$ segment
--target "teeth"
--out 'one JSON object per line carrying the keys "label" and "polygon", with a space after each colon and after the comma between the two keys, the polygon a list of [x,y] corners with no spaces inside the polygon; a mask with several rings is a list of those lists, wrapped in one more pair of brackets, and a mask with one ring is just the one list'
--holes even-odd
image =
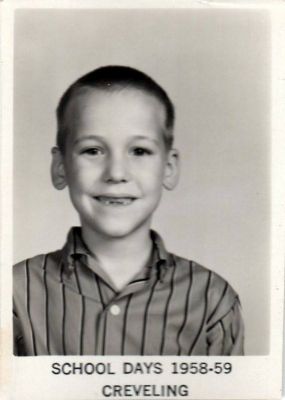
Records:
{"label": "teeth", "polygon": [[132,198],[120,198],[102,197],[97,197],[98,200],[105,205],[127,205],[131,204],[134,199]]}

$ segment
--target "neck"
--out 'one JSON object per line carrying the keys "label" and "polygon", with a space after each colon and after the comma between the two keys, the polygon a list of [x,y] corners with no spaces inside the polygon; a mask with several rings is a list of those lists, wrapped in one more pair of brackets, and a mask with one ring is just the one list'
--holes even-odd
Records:
{"label": "neck", "polygon": [[96,257],[100,263],[104,268],[104,263],[113,263],[123,262],[126,264],[132,263],[144,260],[146,265],[151,252],[152,244],[149,229],[138,230],[130,235],[123,237],[108,237],[92,230],[87,226],[82,226],[82,233],[84,241],[89,249]]}
{"label": "neck", "polygon": [[152,249],[152,244],[149,229],[139,230],[126,237],[114,238],[107,237],[97,233],[85,226],[82,226],[82,232],[83,238],[90,251],[94,254],[97,261],[109,278],[116,289],[120,290],[141,270],[146,266],[150,258]]}

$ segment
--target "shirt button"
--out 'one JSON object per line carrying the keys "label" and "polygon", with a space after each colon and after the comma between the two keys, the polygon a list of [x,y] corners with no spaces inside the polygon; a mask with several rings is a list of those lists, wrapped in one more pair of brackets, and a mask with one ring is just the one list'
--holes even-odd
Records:
{"label": "shirt button", "polygon": [[111,306],[110,309],[110,313],[115,316],[119,315],[120,313],[120,307],[117,305],[115,304]]}

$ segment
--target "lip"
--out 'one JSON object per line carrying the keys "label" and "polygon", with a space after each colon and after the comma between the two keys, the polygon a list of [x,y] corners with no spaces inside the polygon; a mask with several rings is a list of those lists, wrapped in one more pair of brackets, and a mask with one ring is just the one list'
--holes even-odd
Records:
{"label": "lip", "polygon": [[133,203],[137,198],[131,195],[125,194],[119,194],[121,195],[115,194],[114,195],[108,194],[101,194],[103,195],[94,196],[94,199],[100,203],[106,206],[127,206]]}
{"label": "lip", "polygon": [[115,198],[131,198],[135,199],[138,197],[134,195],[126,192],[118,193],[107,193],[103,192],[103,193],[96,194],[94,197],[98,197]]}

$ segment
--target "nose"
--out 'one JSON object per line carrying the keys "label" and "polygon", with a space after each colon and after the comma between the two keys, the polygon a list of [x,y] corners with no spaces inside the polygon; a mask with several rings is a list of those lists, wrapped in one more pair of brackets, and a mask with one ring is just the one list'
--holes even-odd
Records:
{"label": "nose", "polygon": [[104,181],[107,182],[112,183],[116,183],[127,182],[129,179],[129,172],[128,163],[125,157],[121,154],[110,154],[106,163],[106,167],[104,173]]}

